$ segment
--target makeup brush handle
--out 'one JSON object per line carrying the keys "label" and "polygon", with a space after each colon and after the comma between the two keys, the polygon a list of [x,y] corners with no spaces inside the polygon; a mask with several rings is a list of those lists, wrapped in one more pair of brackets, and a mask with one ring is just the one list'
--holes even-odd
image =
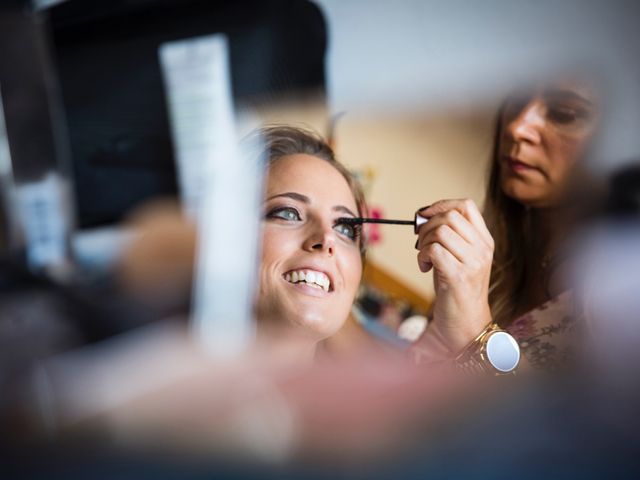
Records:
{"label": "makeup brush handle", "polygon": [[419,230],[420,226],[428,222],[429,219],[420,215],[416,213],[414,221],[414,232],[417,234]]}

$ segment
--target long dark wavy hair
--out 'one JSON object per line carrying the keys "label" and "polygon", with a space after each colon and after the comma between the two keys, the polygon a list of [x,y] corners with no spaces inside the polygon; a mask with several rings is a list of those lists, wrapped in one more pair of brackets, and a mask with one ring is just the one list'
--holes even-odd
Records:
{"label": "long dark wavy hair", "polygon": [[530,208],[508,197],[502,190],[500,179],[499,150],[502,133],[503,106],[498,110],[489,169],[489,178],[485,197],[484,218],[493,237],[495,245],[489,292],[489,302],[493,318],[500,326],[505,327],[519,314],[518,309],[529,288],[536,269],[542,261],[542,256],[549,241],[544,229],[540,228],[540,222],[535,209]]}

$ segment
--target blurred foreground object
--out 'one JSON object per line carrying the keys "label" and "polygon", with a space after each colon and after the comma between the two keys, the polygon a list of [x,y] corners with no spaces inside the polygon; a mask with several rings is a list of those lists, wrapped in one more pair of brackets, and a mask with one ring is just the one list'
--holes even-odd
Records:
{"label": "blurred foreground object", "polygon": [[62,280],[68,280],[71,273],[69,239],[74,227],[74,204],[71,190],[69,146],[65,128],[65,118],[44,16],[30,9],[25,2],[11,2],[0,7],[0,118],[0,181],[5,212],[7,245],[13,254],[25,251],[30,269],[45,272]]}

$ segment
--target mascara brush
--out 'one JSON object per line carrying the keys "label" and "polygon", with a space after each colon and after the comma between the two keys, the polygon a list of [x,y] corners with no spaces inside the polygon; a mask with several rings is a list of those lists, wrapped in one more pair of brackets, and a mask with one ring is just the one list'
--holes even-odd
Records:
{"label": "mascara brush", "polygon": [[417,233],[420,226],[427,222],[428,219],[416,213],[414,220],[408,220],[388,219],[376,218],[354,217],[343,217],[338,219],[337,223],[356,225],[360,225],[366,223],[384,224],[405,225],[412,225],[414,228],[414,232]]}

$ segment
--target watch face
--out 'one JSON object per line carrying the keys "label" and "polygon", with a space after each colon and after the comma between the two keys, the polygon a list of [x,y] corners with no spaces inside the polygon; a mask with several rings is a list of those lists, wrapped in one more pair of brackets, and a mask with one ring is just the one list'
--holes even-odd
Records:
{"label": "watch face", "polygon": [[488,339],[486,346],[486,351],[487,357],[492,366],[501,372],[510,372],[515,369],[519,362],[520,358],[520,350],[518,344],[512,336],[506,332],[500,331],[491,334]]}

